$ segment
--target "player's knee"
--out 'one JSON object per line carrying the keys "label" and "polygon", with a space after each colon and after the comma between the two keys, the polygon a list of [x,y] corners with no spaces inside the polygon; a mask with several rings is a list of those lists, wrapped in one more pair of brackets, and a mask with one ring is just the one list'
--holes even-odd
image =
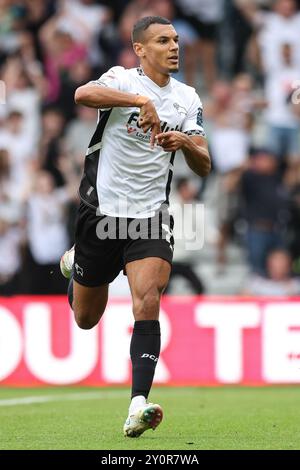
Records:
{"label": "player's knee", "polygon": [[79,328],[86,330],[92,329],[97,323],[98,322],[94,320],[89,318],[83,317],[76,317],[75,315],[75,320]]}
{"label": "player's knee", "polygon": [[99,320],[99,316],[94,316],[93,312],[83,311],[76,311],[75,309],[74,314],[75,320],[79,328],[86,330],[93,328],[98,322]]}

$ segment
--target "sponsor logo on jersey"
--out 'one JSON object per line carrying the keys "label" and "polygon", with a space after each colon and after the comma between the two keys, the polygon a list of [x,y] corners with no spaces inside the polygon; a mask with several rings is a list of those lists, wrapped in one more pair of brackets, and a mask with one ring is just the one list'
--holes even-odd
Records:
{"label": "sponsor logo on jersey", "polygon": [[[133,112],[130,116],[126,124],[127,132],[129,134],[133,134],[139,139],[145,141],[150,141],[150,130],[146,133],[143,132],[141,127],[138,122],[139,117],[139,113],[137,112]],[[171,127],[166,121],[162,121],[160,122],[161,128],[161,132],[176,131],[180,130],[180,125],[176,125],[175,127]]]}

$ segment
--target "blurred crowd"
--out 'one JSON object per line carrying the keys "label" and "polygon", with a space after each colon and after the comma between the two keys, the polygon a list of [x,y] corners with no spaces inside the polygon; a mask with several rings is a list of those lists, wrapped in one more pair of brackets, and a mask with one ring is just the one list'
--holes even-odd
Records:
{"label": "blurred crowd", "polygon": [[[131,28],[138,18],[149,15],[161,15],[172,21],[180,37],[181,55],[181,69],[176,78],[196,88],[203,100],[205,121],[213,164],[212,174],[200,185],[195,184],[195,178],[187,168],[175,176],[176,199],[182,203],[202,201],[205,192],[209,191],[211,177],[217,181],[216,261],[221,271],[226,264],[226,249],[229,242],[243,244],[250,275],[245,293],[249,295],[300,295],[300,284],[297,279],[300,269],[300,149],[299,143],[300,109],[300,1],[290,0],[0,0],[0,78],[2,82],[0,101],[0,295],[59,293],[66,293],[66,283],[60,274],[58,266],[61,254],[72,245],[78,195],[77,190],[82,171],[86,147],[95,127],[97,115],[96,110],[74,105],[74,92],[77,87],[99,76],[114,64],[130,68],[139,65],[131,47]],[[180,274],[188,279],[196,293],[204,292],[203,284],[192,269],[198,254],[184,254],[179,244],[174,260],[174,274]]]}

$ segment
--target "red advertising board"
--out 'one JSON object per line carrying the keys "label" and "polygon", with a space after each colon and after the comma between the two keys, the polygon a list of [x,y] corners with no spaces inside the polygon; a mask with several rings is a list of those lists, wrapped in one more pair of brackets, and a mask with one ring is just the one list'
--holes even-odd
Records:
{"label": "red advertising board", "polygon": [[[286,299],[258,299],[187,297],[166,297],[162,300],[161,311],[162,347],[155,377],[156,383],[176,385],[240,384],[257,385],[284,383],[300,383],[300,298]],[[0,385],[32,386],[45,384],[58,385],[81,384],[91,385],[128,384],[130,380],[129,346],[133,321],[130,299],[112,299],[99,325],[91,330],[80,330],[76,325],[65,297],[30,297],[0,298]]]}

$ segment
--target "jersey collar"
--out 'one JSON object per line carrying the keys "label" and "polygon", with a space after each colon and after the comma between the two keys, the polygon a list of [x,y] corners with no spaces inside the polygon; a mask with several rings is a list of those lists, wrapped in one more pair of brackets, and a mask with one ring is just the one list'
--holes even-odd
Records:
{"label": "jersey collar", "polygon": [[139,75],[145,77],[146,80],[150,82],[151,85],[158,89],[162,91],[167,90],[170,88],[171,82],[171,77],[169,77],[169,79],[168,83],[164,86],[161,87],[150,78],[146,75],[141,65],[140,67],[137,67],[137,71]]}

